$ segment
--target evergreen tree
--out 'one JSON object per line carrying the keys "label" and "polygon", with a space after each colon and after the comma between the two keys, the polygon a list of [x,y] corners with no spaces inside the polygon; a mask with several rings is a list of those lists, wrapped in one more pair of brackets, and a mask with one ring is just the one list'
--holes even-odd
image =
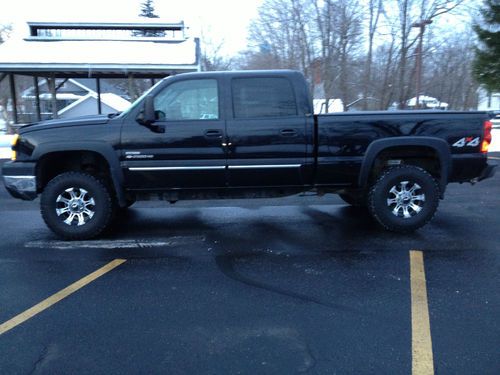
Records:
{"label": "evergreen tree", "polygon": [[473,68],[474,74],[479,83],[483,84],[488,91],[500,91],[500,0],[485,0],[485,6],[481,12],[483,21],[481,25],[475,23],[474,28],[480,42],[480,47],[476,48],[476,56]]}
{"label": "evergreen tree", "polygon": [[[145,0],[141,5],[141,11],[139,15],[140,17],[151,18],[159,18],[159,16],[153,12],[155,12],[153,0]],[[140,30],[136,30],[138,31],[133,31],[132,35],[142,37],[161,37],[165,36],[165,31]]]}
{"label": "evergreen tree", "polygon": [[0,44],[1,44],[6,41],[9,37],[12,31],[12,25],[4,25],[0,24]]}
{"label": "evergreen tree", "polygon": [[153,4],[153,0],[145,0],[141,5],[141,12],[139,15],[140,17],[153,18],[159,18],[159,16],[154,13],[155,10]]}

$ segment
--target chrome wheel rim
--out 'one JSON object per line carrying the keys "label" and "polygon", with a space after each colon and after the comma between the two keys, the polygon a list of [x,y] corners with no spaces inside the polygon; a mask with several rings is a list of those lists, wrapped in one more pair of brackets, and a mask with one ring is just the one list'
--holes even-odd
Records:
{"label": "chrome wheel rim", "polygon": [[89,192],[82,188],[76,188],[72,187],[67,189],[56,198],[56,215],[61,218],[64,223],[70,226],[80,226],[84,225],[91,220],[95,213],[95,202],[94,197],[90,196]]}
{"label": "chrome wheel rim", "polygon": [[425,195],[422,191],[422,187],[418,183],[407,181],[401,181],[389,190],[389,195],[387,199],[387,205],[394,216],[405,219],[409,219],[419,214],[423,208],[425,201]]}

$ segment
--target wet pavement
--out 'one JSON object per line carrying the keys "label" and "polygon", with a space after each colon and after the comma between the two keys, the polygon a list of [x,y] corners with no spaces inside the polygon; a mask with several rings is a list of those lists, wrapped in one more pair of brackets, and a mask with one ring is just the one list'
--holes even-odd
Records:
{"label": "wet pavement", "polygon": [[398,235],[380,230],[364,211],[347,206],[335,196],[274,199],[183,202],[170,206],[157,202],[137,203],[112,231],[97,240],[70,243],[58,240],[45,226],[38,210],[38,201],[23,202],[9,198],[0,186],[0,326],[116,259],[126,260],[53,304],[47,303],[39,312],[0,335],[0,374],[33,374],[78,373],[101,374],[125,373],[212,374],[411,374],[417,352],[412,351],[412,337],[418,328],[412,318],[412,290],[410,250],[423,253],[430,328],[432,364],[436,374],[500,374],[500,244],[500,175],[473,186],[451,184],[432,223],[412,235]]}

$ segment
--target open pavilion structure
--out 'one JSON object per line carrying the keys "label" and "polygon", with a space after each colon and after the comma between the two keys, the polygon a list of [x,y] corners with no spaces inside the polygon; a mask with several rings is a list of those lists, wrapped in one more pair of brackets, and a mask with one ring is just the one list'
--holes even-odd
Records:
{"label": "open pavilion structure", "polygon": [[28,22],[29,36],[17,39],[13,38],[0,45],[0,83],[7,78],[9,84],[12,113],[12,119],[15,124],[26,122],[20,120],[16,89],[16,76],[20,75],[33,77],[36,100],[36,112],[32,121],[41,121],[39,79],[46,79],[49,84],[53,105],[52,116],[57,118],[56,101],[57,91],[68,78],[95,78],[98,98],[96,112],[101,114],[101,100],[100,79],[118,78],[131,80],[138,79],[150,79],[153,85],[156,79],[180,73],[200,71],[200,52],[199,39],[186,37],[186,28],[183,22],[172,23],[160,22],[156,19],[147,22],[135,23],[108,23]]}

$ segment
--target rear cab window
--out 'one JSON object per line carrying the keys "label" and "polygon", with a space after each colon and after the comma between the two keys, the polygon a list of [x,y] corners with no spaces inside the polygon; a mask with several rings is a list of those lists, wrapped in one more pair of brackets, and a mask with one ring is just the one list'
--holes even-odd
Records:
{"label": "rear cab window", "polygon": [[233,103],[233,108],[234,118],[238,119],[298,116],[296,99],[293,87],[291,83],[287,78],[281,77],[256,77],[254,78],[236,78],[232,79],[231,84]]}

